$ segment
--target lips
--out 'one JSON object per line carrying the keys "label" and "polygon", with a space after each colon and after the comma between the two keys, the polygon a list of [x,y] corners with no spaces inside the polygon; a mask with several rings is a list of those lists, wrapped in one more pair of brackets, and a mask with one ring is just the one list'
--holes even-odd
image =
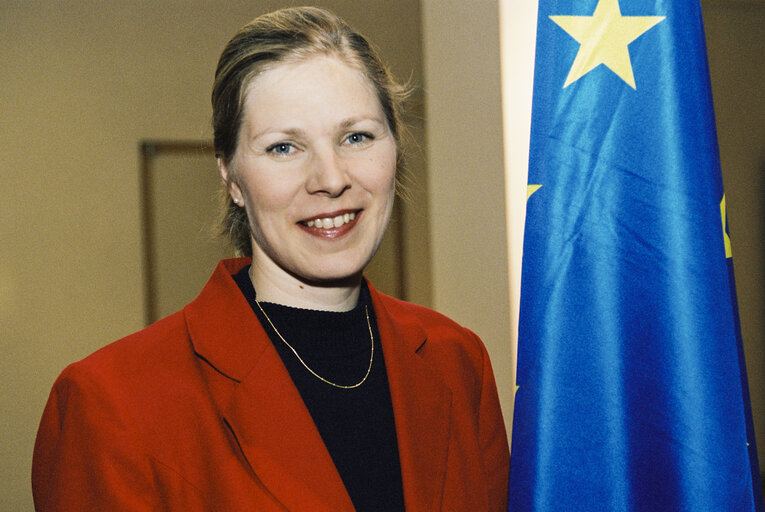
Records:
{"label": "lips", "polygon": [[321,214],[315,217],[298,222],[298,226],[308,233],[316,237],[329,240],[342,237],[354,228],[360,217],[362,210],[346,210]]}
{"label": "lips", "polygon": [[320,217],[304,222],[307,227],[312,228],[327,229],[338,228],[355,220],[356,212],[346,212],[346,213],[330,217]]}
{"label": "lips", "polygon": [[339,228],[345,225],[351,224],[355,221],[357,214],[361,211],[347,211],[331,214],[322,214],[314,218],[305,220],[299,222],[300,225],[310,228],[327,230]]}

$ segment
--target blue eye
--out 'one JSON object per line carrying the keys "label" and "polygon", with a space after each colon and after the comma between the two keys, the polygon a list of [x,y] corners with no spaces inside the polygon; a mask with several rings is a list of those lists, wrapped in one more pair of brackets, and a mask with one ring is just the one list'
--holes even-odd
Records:
{"label": "blue eye", "polygon": [[346,140],[353,145],[358,145],[367,142],[372,141],[373,137],[370,133],[356,132],[349,135]]}
{"label": "blue eye", "polygon": [[291,143],[281,142],[268,147],[267,152],[276,154],[281,155],[288,155],[294,150],[294,146]]}

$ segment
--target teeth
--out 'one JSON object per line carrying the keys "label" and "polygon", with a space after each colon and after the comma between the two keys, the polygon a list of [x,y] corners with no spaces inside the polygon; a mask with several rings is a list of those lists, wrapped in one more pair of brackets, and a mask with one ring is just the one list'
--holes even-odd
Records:
{"label": "teeth", "polygon": [[319,218],[307,221],[306,224],[309,227],[315,227],[321,229],[326,229],[337,228],[354,220],[357,215],[353,212],[330,218]]}

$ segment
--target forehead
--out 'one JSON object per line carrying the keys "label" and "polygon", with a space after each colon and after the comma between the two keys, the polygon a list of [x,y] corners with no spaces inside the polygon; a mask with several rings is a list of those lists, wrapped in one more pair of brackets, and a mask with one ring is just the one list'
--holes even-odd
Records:
{"label": "forehead", "polygon": [[270,65],[253,78],[246,87],[243,106],[248,117],[256,105],[258,111],[265,106],[280,103],[284,106],[293,105],[296,112],[306,108],[323,106],[326,102],[333,102],[335,106],[346,104],[350,108],[372,109],[376,112],[382,111],[375,87],[360,68],[338,56],[320,54],[297,60],[290,60]]}

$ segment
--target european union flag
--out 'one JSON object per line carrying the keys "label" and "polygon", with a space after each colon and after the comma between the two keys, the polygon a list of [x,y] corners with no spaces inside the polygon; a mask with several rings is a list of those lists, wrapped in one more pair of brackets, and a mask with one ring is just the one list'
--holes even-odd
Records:
{"label": "european union flag", "polygon": [[530,188],[524,244],[516,401],[511,454],[510,511],[640,511],[762,511],[762,501],[732,275],[720,169],[700,3],[687,0],[540,0],[534,85],[529,180]]}

